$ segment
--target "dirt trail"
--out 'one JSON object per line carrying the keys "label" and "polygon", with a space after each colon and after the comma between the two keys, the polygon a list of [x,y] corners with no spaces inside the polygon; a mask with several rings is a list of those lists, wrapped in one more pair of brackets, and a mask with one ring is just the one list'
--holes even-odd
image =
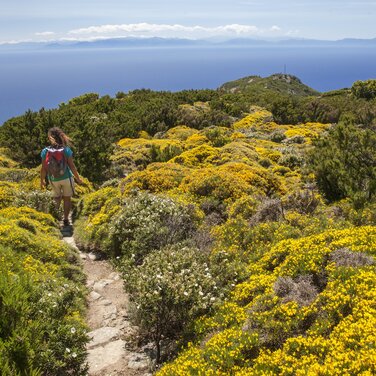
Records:
{"label": "dirt trail", "polygon": [[63,232],[64,240],[78,251],[83,263],[83,270],[87,277],[87,285],[89,292],[87,299],[88,306],[87,317],[87,323],[91,330],[89,336],[93,339],[87,344],[88,354],[89,376],[151,376],[150,359],[144,351],[137,352],[127,349],[128,339],[136,330],[129,321],[127,312],[128,298],[124,291],[121,277],[112,267],[108,261],[98,260],[95,255],[80,252],[77,248],[72,234]]}

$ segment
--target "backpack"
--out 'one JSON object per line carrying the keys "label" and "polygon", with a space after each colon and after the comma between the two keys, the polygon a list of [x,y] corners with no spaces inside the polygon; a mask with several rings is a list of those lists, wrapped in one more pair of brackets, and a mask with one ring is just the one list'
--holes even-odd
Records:
{"label": "backpack", "polygon": [[56,149],[51,147],[52,148],[47,148],[47,151],[45,161],[47,167],[47,171],[48,175],[53,177],[55,178],[59,178],[63,176],[66,171],[67,167],[67,161],[66,157],[64,153],[64,147]]}

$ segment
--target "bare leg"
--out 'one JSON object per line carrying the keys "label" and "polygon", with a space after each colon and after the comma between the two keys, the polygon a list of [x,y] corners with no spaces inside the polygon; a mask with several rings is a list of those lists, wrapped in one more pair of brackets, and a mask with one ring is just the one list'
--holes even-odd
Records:
{"label": "bare leg", "polygon": [[68,220],[69,219],[69,215],[71,208],[71,197],[67,197],[63,196],[64,206],[64,220]]}

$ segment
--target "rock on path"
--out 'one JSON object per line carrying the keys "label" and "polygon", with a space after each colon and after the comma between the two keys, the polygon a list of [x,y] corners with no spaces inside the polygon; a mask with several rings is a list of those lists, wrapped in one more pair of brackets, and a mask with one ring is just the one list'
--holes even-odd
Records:
{"label": "rock on path", "polygon": [[[83,269],[87,277],[87,286],[90,292],[87,298],[88,304],[87,323],[91,330],[88,334],[91,339],[87,346],[88,355],[87,360],[89,367],[88,376],[151,376],[149,358],[143,351],[137,352],[131,351],[126,348],[127,340],[136,330],[128,320],[127,308],[128,304],[128,298],[123,289],[123,284],[120,276],[107,261],[99,260],[93,254],[79,253],[83,262]],[[78,251],[73,236],[64,236],[64,240]]]}

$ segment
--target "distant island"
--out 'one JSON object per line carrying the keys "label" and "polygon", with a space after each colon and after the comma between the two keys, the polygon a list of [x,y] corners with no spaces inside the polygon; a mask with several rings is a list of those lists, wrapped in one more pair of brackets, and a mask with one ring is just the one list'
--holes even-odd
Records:
{"label": "distant island", "polygon": [[76,41],[68,40],[59,40],[53,41],[8,43],[4,42],[0,44],[0,48],[9,48],[13,49],[18,48],[112,48],[135,47],[183,47],[185,46],[200,47],[251,46],[263,46],[267,47],[286,46],[306,47],[313,46],[320,47],[340,46],[344,47],[365,46],[376,47],[376,38],[368,39],[363,39],[349,38],[337,40],[299,39],[288,38],[280,39],[268,39],[268,40],[249,38],[215,39],[217,38],[201,39],[167,38],[155,37],[146,38],[138,37],[119,37],[117,38],[112,38]]}

